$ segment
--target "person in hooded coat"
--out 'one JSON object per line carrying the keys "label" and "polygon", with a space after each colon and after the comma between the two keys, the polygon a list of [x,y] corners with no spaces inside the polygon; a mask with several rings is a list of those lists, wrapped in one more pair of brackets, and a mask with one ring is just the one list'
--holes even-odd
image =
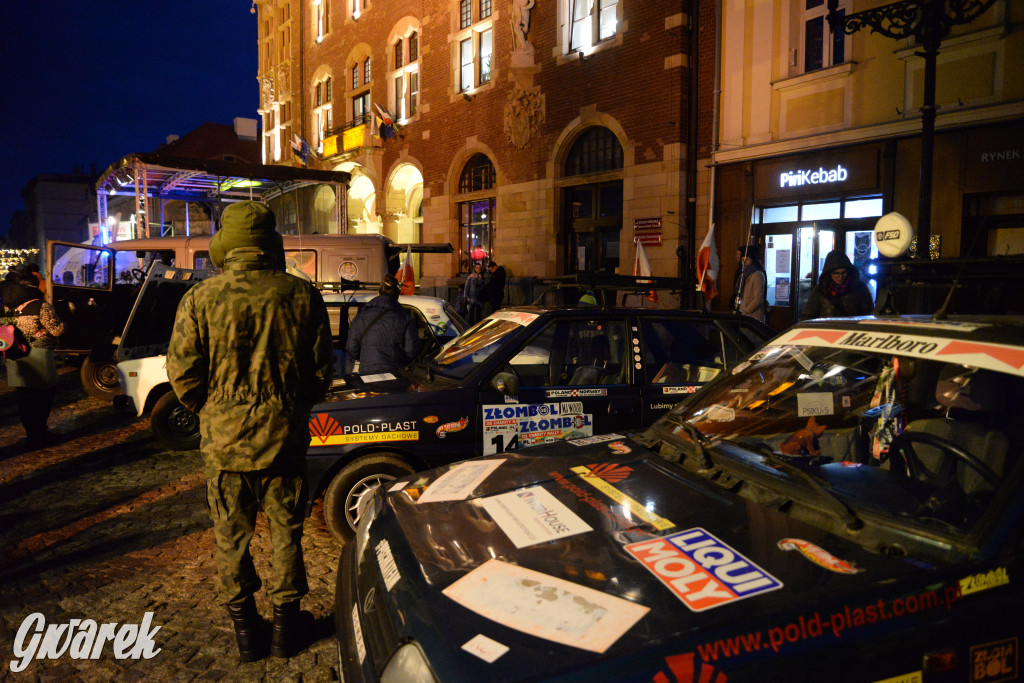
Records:
{"label": "person in hooded coat", "polygon": [[739,312],[754,318],[763,323],[766,322],[767,308],[767,280],[764,267],[758,259],[757,248],[751,244],[741,248],[743,255],[741,261],[742,265],[741,278],[742,289],[738,307]]}
{"label": "person in hooded coat", "polygon": [[870,289],[860,278],[859,272],[844,252],[836,249],[827,254],[818,284],[812,288],[805,305],[801,312],[801,319],[808,319],[828,317],[845,317],[869,315],[873,312],[874,304]]}
{"label": "person in hooded coat", "polygon": [[353,360],[360,361],[359,374],[363,376],[384,373],[396,373],[417,356],[420,346],[416,323],[398,301],[400,286],[394,276],[386,275],[376,297],[363,306],[351,324],[345,349]]}
{"label": "person in hooded coat", "polygon": [[269,653],[280,658],[295,655],[304,629],[299,623],[299,601],[308,591],[301,543],[307,493],[304,483],[311,407],[326,395],[333,371],[333,351],[327,310],[320,292],[309,282],[286,273],[281,234],[277,233],[275,215],[263,204],[245,200],[227,207],[209,246],[210,260],[224,271],[190,289],[179,304],[167,355],[167,375],[181,404],[199,414],[201,442],[207,480],[207,502],[213,522],[219,583],[219,602],[225,606],[234,626],[240,659],[244,662],[259,660],[266,655],[265,625],[257,612],[253,595],[262,585],[249,551],[258,509],[266,512],[271,536],[273,573],[268,592],[274,614]]}

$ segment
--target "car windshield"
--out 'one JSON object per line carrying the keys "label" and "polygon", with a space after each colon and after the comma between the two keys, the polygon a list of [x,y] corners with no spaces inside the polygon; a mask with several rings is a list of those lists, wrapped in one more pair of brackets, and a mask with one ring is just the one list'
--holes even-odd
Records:
{"label": "car windshield", "polygon": [[[772,471],[767,486],[761,481],[758,495],[765,496],[773,478],[792,490],[794,478],[804,479],[803,496],[840,499],[842,503],[819,500],[816,507],[835,511],[845,506],[932,528],[935,533],[967,534],[979,523],[1018,460],[1023,432],[1017,403],[1006,398],[1024,396],[1024,378],[990,369],[876,352],[828,346],[775,345],[765,347],[693,398],[678,405],[653,426],[651,433],[677,448],[662,448],[664,454],[694,452],[695,467],[709,473],[734,466]],[[797,467],[800,477],[779,476]],[[861,522],[844,518],[844,523],[854,528]]]}
{"label": "car windshield", "polygon": [[510,310],[503,310],[495,313],[473,326],[460,336],[444,345],[440,350],[427,360],[432,371],[443,376],[459,379],[466,377],[497,350],[504,345],[506,338],[516,333],[535,319],[538,315]]}

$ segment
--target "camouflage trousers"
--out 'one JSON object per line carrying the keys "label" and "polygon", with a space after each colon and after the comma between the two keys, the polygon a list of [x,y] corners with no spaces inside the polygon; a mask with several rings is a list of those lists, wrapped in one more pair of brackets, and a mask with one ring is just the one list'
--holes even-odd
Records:
{"label": "camouflage trousers", "polygon": [[223,605],[239,604],[261,588],[262,582],[255,568],[249,547],[255,528],[257,513],[261,508],[268,517],[272,546],[273,578],[267,591],[273,605],[282,605],[298,600],[308,592],[308,588],[301,544],[306,497],[304,478],[301,471],[283,473],[266,471],[234,472],[207,469],[207,500],[214,528],[219,583],[218,602]]}

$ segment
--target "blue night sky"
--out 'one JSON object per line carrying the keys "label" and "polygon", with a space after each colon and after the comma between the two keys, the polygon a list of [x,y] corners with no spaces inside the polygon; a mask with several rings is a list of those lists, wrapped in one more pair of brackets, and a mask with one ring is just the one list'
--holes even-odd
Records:
{"label": "blue night sky", "polygon": [[4,0],[0,36],[0,88],[4,100],[0,110],[3,138],[0,142],[0,234],[7,234],[13,213],[24,209],[20,192],[36,174],[73,172],[75,166],[88,173],[93,164],[99,173],[128,153],[151,151],[172,134],[182,136],[205,122],[231,124],[235,117],[257,118],[259,92],[257,82],[257,17],[250,13],[251,0]]}

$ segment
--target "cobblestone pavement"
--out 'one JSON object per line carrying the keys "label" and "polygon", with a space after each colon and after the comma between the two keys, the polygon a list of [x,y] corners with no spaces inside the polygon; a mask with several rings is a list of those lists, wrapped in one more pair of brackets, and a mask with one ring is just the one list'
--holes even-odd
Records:
{"label": "cobblestone pavement", "polygon": [[[238,665],[233,632],[225,612],[215,602],[214,541],[205,503],[200,453],[164,451],[148,429],[148,420],[117,412],[110,404],[89,397],[80,386],[76,367],[61,369],[61,385],[49,425],[66,439],[57,446],[22,454],[23,431],[17,417],[15,395],[3,382],[0,388],[0,648],[3,654],[0,681],[71,680],[75,681],[144,680],[171,681],[329,681],[338,679],[332,612],[335,573],[341,548],[325,528],[319,509],[305,523],[304,547],[310,592],[301,605],[315,616],[314,643],[297,657]],[[153,659],[117,659],[109,642],[97,659],[74,659],[67,653],[55,660],[34,660],[20,673],[11,673],[15,635],[25,618],[42,612],[47,624],[69,624],[72,619],[91,619],[98,623],[141,624],[146,613],[153,612],[152,625],[161,627],[152,640],[160,650]],[[270,548],[265,517],[261,516],[252,548],[257,569],[264,578],[270,576]],[[268,616],[271,608],[263,590],[256,597],[262,615]]]}

